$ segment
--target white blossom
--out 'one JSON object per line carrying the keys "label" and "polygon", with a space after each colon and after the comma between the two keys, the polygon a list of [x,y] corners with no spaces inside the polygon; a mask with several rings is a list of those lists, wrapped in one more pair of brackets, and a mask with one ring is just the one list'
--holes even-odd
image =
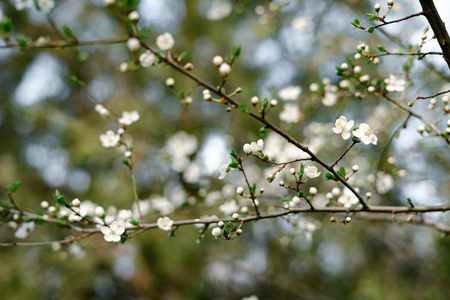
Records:
{"label": "white blossom", "polygon": [[13,0],[13,3],[17,11],[18,9],[19,11],[24,9],[33,7],[33,0]]}
{"label": "white blossom", "polygon": [[110,147],[116,147],[120,139],[120,135],[113,132],[114,131],[108,130],[105,134],[101,134],[100,136],[100,140],[103,147],[107,148]]}
{"label": "white blossom", "polygon": [[298,104],[294,103],[288,103],[284,105],[283,110],[279,115],[279,119],[287,123],[297,123],[300,119],[300,110]]}
{"label": "white blossom", "polygon": [[341,116],[340,118],[335,121],[335,127],[332,128],[333,132],[337,134],[341,133],[343,139],[346,140],[351,137],[350,131],[352,128],[354,124],[354,122],[353,120],[347,121],[347,119],[345,116]]}
{"label": "white blossom", "polygon": [[113,223],[108,226],[102,226],[100,230],[104,235],[104,239],[108,242],[118,242],[121,240],[121,236],[125,231],[125,227],[114,221]]}
{"label": "white blossom", "polygon": [[307,177],[313,179],[311,178],[316,178],[320,176],[321,172],[318,172],[318,171],[317,167],[313,166],[307,166],[305,169],[305,173]]}
{"label": "white blossom", "polygon": [[336,104],[337,100],[337,93],[333,92],[325,92],[324,97],[322,100],[322,104],[326,106],[334,106]]}
{"label": "white blossom", "polygon": [[206,15],[207,19],[212,20],[219,20],[224,18],[231,14],[232,10],[232,7],[230,3],[216,0],[211,3],[210,9],[208,10]]}
{"label": "white blossom", "polygon": [[219,71],[221,75],[228,75],[231,71],[231,66],[227,63],[222,63],[219,68]]}
{"label": "white blossom", "polygon": [[212,229],[212,232],[211,232],[214,237],[219,237],[221,235],[222,231],[223,230],[219,227],[216,227]]}
{"label": "white blossom", "polygon": [[172,230],[173,222],[169,217],[158,218],[157,223],[158,227],[163,230],[168,231]]}
{"label": "white blossom", "polygon": [[53,8],[54,8],[55,4],[54,0],[38,0],[38,5],[41,11],[46,14],[49,14]]}
{"label": "white blossom", "polygon": [[243,147],[243,151],[247,154],[259,152],[263,149],[264,145],[264,141],[261,139],[260,138],[257,142],[253,142],[250,144],[246,143]]}
{"label": "white blossom", "polygon": [[140,117],[138,112],[135,110],[130,112],[126,111],[123,111],[122,114],[121,118],[118,119],[118,122],[121,124],[129,126],[130,125],[134,122],[138,121]]}
{"label": "white blossom", "polygon": [[132,37],[127,40],[127,46],[129,50],[129,51],[134,52],[138,51],[140,48],[140,43],[139,39],[135,38],[136,37]]}
{"label": "white blossom", "polygon": [[353,135],[356,137],[360,138],[363,143],[365,144],[369,144],[371,143],[375,145],[377,144],[377,138],[375,134],[372,132],[375,130],[368,125],[369,124],[363,123],[361,124],[360,124],[358,129],[353,131]]}
{"label": "white blossom", "polygon": [[393,75],[390,75],[389,78],[385,79],[386,86],[386,90],[390,92],[401,92],[404,90],[406,82],[404,78],[397,77]]}
{"label": "white blossom", "polygon": [[281,99],[288,101],[295,100],[298,98],[302,91],[301,87],[297,86],[287,86],[279,91],[278,94],[279,95]]}
{"label": "white blossom", "polygon": [[20,227],[16,230],[15,235],[16,238],[23,239],[27,237],[29,232],[34,230],[35,226],[35,223],[33,222],[23,222]]}
{"label": "white blossom", "polygon": [[94,108],[96,112],[102,116],[108,116],[110,114],[108,109],[106,108],[101,104],[96,104]]}
{"label": "white blossom", "polygon": [[139,13],[136,11],[131,11],[128,16],[128,18],[132,21],[138,21],[140,17]]}
{"label": "white blossom", "polygon": [[115,0],[103,0],[103,3],[107,6],[113,5],[115,2]]}
{"label": "white blossom", "polygon": [[343,191],[343,194],[337,199],[338,203],[342,204],[345,208],[349,208],[353,205],[358,204],[359,202],[358,198],[354,195],[352,191],[347,188]]}
{"label": "white blossom", "polygon": [[306,239],[310,242],[312,241],[312,236],[313,232],[319,227],[316,224],[311,222],[304,219],[300,219],[298,223],[298,228],[300,231],[301,232],[305,234]]}
{"label": "white blossom", "polygon": [[219,55],[215,56],[214,56],[212,60],[212,62],[215,66],[219,67],[224,61],[223,57]]}
{"label": "white blossom", "polygon": [[158,197],[156,198],[151,200],[151,204],[154,209],[159,212],[163,215],[167,215],[171,213],[175,210],[175,206],[173,205],[171,201],[164,197]]}
{"label": "white blossom", "polygon": [[310,91],[313,92],[317,92],[319,89],[319,84],[317,83],[311,83],[309,87]]}
{"label": "white blossom", "polygon": [[173,37],[170,33],[166,32],[164,33],[159,35],[156,40],[156,44],[159,49],[163,51],[167,50],[172,49],[175,43],[175,41]]}
{"label": "white blossom", "polygon": [[147,52],[142,53],[139,58],[140,64],[143,67],[149,67],[153,65],[155,60],[155,55],[149,51],[145,51]]}
{"label": "white blossom", "polygon": [[238,211],[239,210],[239,206],[236,201],[237,200],[228,200],[223,204],[219,206],[219,210],[226,215],[230,215]]}
{"label": "white blossom", "polygon": [[392,176],[391,175],[380,171],[380,172],[377,173],[376,188],[379,194],[384,194],[388,192],[394,187],[394,180]]}

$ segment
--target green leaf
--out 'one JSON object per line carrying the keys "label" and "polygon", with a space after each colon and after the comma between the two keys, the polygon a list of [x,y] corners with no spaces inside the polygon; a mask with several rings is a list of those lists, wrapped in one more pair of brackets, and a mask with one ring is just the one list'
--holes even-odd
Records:
{"label": "green leaf", "polygon": [[256,184],[255,182],[251,188],[251,195],[255,195],[256,189]]}
{"label": "green leaf", "polygon": [[344,73],[343,72],[342,68],[338,65],[336,65],[336,72],[337,70],[336,74],[339,76],[340,76]]}
{"label": "green leaf", "polygon": [[122,161],[125,166],[129,166],[129,162],[128,159],[123,159]]}
{"label": "green leaf", "polygon": [[67,36],[71,38],[74,38],[75,37],[73,32],[68,26],[64,26],[63,29],[63,33]]}
{"label": "green leaf", "polygon": [[233,162],[229,164],[228,167],[229,168],[234,168],[234,169],[238,168],[239,164],[240,163],[234,162]]}
{"label": "green leaf", "polygon": [[266,130],[263,126],[262,128],[260,128],[258,132],[260,137],[260,138],[264,138],[266,134]]}
{"label": "green leaf", "polygon": [[54,199],[60,204],[65,206],[69,205],[69,204],[64,196],[60,194],[59,190],[55,190],[55,193],[53,195]]}
{"label": "green leaf", "polygon": [[184,51],[178,56],[178,61],[181,61],[186,57],[187,53],[188,52]]}
{"label": "green leaf", "polygon": [[231,53],[232,57],[234,58],[238,58],[241,52],[241,45],[237,45],[233,47]]}
{"label": "green leaf", "polygon": [[17,41],[20,47],[20,50],[23,52],[27,52],[28,50],[28,45],[30,44],[31,40],[29,37],[23,36],[25,37],[18,38]]}
{"label": "green leaf", "polygon": [[290,201],[288,197],[284,198],[283,196],[279,195],[278,194],[278,198],[284,202]]}
{"label": "green leaf", "polygon": [[378,43],[377,48],[380,52],[386,52],[386,50],[384,46],[379,44]]}
{"label": "green leaf", "polygon": [[335,180],[335,176],[331,173],[326,173],[325,177],[326,177],[327,180]]}
{"label": "green leaf", "polygon": [[301,180],[304,173],[304,171],[305,167],[303,163],[301,163],[300,170],[300,172],[298,172],[299,180]]}
{"label": "green leaf", "polygon": [[432,129],[431,126],[427,125],[425,128],[425,131],[430,134],[432,133]]}
{"label": "green leaf", "polygon": [[250,111],[246,106],[245,104],[239,104],[238,106],[238,110],[241,112],[248,114],[250,113]]}
{"label": "green leaf", "polygon": [[24,222],[31,222],[35,220],[35,218],[28,216],[23,216],[22,219]]}
{"label": "green leaf", "polygon": [[181,91],[178,93],[178,97],[182,99],[183,97],[184,99],[185,93],[184,91],[183,91]]}
{"label": "green leaf", "polygon": [[131,10],[135,8],[136,8],[139,3],[139,0],[123,0],[120,2],[120,6],[121,6],[127,9]]}
{"label": "green leaf", "polygon": [[412,202],[411,198],[408,197],[407,199],[407,203],[411,206],[414,207],[414,206]]}
{"label": "green leaf", "polygon": [[304,196],[304,192],[303,191],[299,191],[298,193],[298,197],[303,197]]}
{"label": "green leaf", "polygon": [[355,18],[353,22],[350,23],[355,27],[358,28],[362,27],[361,26],[361,24],[358,18]]}
{"label": "green leaf", "polygon": [[130,220],[130,224],[132,224],[134,226],[139,226],[139,221],[132,219]]}
{"label": "green leaf", "polygon": [[374,27],[368,27],[370,28],[366,28],[365,31],[369,33],[373,33],[374,31]]}
{"label": "green leaf", "polygon": [[230,152],[231,157],[232,157],[236,159],[238,158],[237,154],[236,153],[232,148],[231,150],[231,154]]}
{"label": "green leaf", "polygon": [[139,32],[139,34],[138,34],[140,38],[144,39],[148,38],[150,31],[151,30],[147,27],[143,27]]}
{"label": "green leaf", "polygon": [[7,35],[12,32],[13,27],[11,18],[7,17],[4,17],[2,22],[0,24],[0,31],[2,34],[3,35]]}
{"label": "green leaf", "polygon": [[368,21],[372,22],[377,20],[378,19],[377,15],[367,13],[368,17],[369,15]]}
{"label": "green leaf", "polygon": [[60,227],[64,227],[68,225],[68,222],[65,220],[57,220],[55,223],[56,225]]}
{"label": "green leaf", "polygon": [[79,78],[74,75],[70,75],[69,78],[69,82],[73,85],[78,87],[82,86],[82,81],[78,79]]}
{"label": "green leaf", "polygon": [[23,184],[19,181],[15,182],[11,184],[5,188],[6,191],[12,193],[16,192],[20,187]]}
{"label": "green leaf", "polygon": [[344,167],[341,166],[337,172],[337,174],[341,176],[341,177],[345,177],[347,174],[347,173]]}

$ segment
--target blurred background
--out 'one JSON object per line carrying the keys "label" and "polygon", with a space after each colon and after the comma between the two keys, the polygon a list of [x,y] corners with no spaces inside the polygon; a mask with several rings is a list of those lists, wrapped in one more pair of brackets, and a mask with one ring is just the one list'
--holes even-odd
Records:
{"label": "blurred background", "polygon": [[[131,62],[137,57],[128,53],[125,43],[39,50],[0,49],[0,184],[2,188],[20,179],[22,186],[14,196],[18,206],[27,211],[44,211],[38,205],[43,200],[55,204],[51,196],[56,188],[70,200],[74,198],[120,209],[131,209],[132,193],[126,167],[122,165],[123,149],[101,147],[99,135],[118,128],[115,123],[98,115],[93,108],[95,104],[83,89],[70,85],[68,78],[72,74],[84,81],[97,99],[116,112],[138,110],[141,119],[127,130],[127,140],[134,148],[136,176],[139,198],[149,206],[145,222],[154,222],[162,215],[168,215],[174,220],[197,218],[203,215],[225,216],[217,207],[233,198],[241,206],[235,188],[245,184],[240,173],[231,173],[219,181],[219,166],[228,159],[232,148],[242,155],[242,145],[258,139],[261,125],[237,111],[229,113],[222,106],[202,100],[201,89],[193,91],[193,104],[186,105],[163,83],[167,77],[174,77],[176,92],[189,90],[194,83],[162,65],[121,73],[118,66],[125,61]],[[100,234],[56,250],[49,246],[0,248],[0,287],[3,299],[239,299],[253,295],[261,299],[447,299],[450,292],[450,239],[433,229],[394,222],[372,222],[356,219],[347,225],[329,222],[331,215],[307,214],[245,224],[242,235],[231,241],[215,240],[208,230],[200,240],[196,226],[181,227],[171,239],[163,230],[149,230],[120,245],[108,244]],[[408,115],[377,96],[353,97],[355,91],[365,92],[356,81],[344,82],[334,67],[354,58],[359,41],[366,41],[372,54],[378,54],[377,43],[400,52],[420,43],[426,20],[421,17],[383,28],[383,32],[368,33],[354,29],[350,22],[357,17],[367,26],[367,12],[373,13],[374,1],[270,1],[142,0],[136,5],[141,17],[137,27],[147,26],[150,30],[148,44],[155,48],[155,37],[164,31],[174,34],[176,52],[188,51],[184,62],[193,62],[193,73],[216,86],[221,80],[211,60],[214,55],[229,56],[233,45],[242,45],[242,54],[234,65],[226,88],[229,93],[239,86],[244,90],[235,99],[251,108],[250,97],[255,96],[279,99],[279,105],[270,112],[269,119],[331,163],[348,147],[349,143],[331,131],[336,119],[344,115],[358,123],[367,122],[376,127],[378,146],[357,145],[341,162],[348,169],[357,163],[361,170],[352,177],[352,184],[374,194],[370,205],[406,205],[406,198],[411,197],[416,205],[449,204],[450,185],[448,175],[450,157],[447,144],[442,139],[423,136],[416,131],[421,123],[413,118],[387,149],[388,141]],[[102,0],[58,0],[49,17],[59,32],[52,29],[45,14],[33,6],[19,10],[21,1],[0,1],[1,17],[10,16],[14,27],[11,41],[26,36],[35,41],[41,36],[59,41],[62,26],[70,27],[79,41],[85,41],[127,36],[126,26],[115,15],[131,11],[123,8],[106,8]],[[376,66],[363,59],[358,65],[374,79],[404,74],[405,64],[409,65],[410,87],[403,95],[403,103],[448,89],[450,73],[440,55],[419,60],[401,56],[388,56]],[[274,168],[249,158],[245,164],[250,181],[267,190],[260,200],[263,211],[283,204],[277,196],[290,197],[295,196],[277,185],[279,180],[289,181],[288,167],[271,185],[265,178]],[[277,162],[301,156],[271,132],[266,132],[264,152]],[[37,225],[23,241],[63,240],[71,232],[49,225]],[[446,116],[442,118],[443,97],[438,97],[436,108],[430,111],[427,101],[418,102],[413,109],[431,120],[441,119],[437,126],[445,131]],[[320,191],[314,200],[317,205],[326,205],[325,194],[340,186],[322,177],[307,182],[303,191],[314,185]],[[387,19],[399,18],[421,11],[418,1],[397,1]],[[288,123],[280,120],[285,104],[295,103],[300,111],[299,122]],[[3,218],[0,230],[1,242],[20,241],[6,224],[10,220]],[[289,86],[299,87],[300,91],[291,101],[282,99],[278,92]],[[435,1],[444,21],[450,24],[450,8],[445,0]],[[449,225],[448,214],[427,214],[429,220]],[[422,51],[440,51],[435,40],[424,44]],[[333,93],[330,101],[324,101],[325,91]],[[387,12],[387,4],[382,2],[381,15]],[[182,147],[189,148],[182,156],[177,154]],[[158,204],[164,203],[165,212]]]}

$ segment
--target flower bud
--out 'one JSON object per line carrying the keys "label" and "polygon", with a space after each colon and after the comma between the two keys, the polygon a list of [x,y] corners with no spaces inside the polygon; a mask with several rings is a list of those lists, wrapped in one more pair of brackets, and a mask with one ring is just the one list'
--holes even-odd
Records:
{"label": "flower bud", "polygon": [[353,172],[357,172],[359,170],[359,166],[357,165],[353,165],[352,168]]}
{"label": "flower bud", "polygon": [[312,196],[316,195],[318,191],[317,188],[313,187],[310,187],[309,192]]}
{"label": "flower bud", "polygon": [[173,87],[175,84],[175,80],[173,78],[169,77],[170,78],[167,78],[165,82],[166,86],[171,87]]}
{"label": "flower bud", "polygon": [[240,195],[241,195],[245,192],[244,191],[243,187],[239,187],[236,189],[236,193]]}
{"label": "flower bud", "polygon": [[137,38],[133,37],[132,37],[127,40],[127,46],[129,50],[129,51],[134,52],[138,51],[140,48],[140,42]]}
{"label": "flower bud", "polygon": [[73,205],[71,206],[79,206],[81,203],[79,199],[77,198],[73,200],[71,204]]}
{"label": "flower bud", "polygon": [[275,107],[278,103],[278,101],[274,99],[273,98],[270,102],[270,106]]}
{"label": "flower bud", "polygon": [[238,213],[234,213],[233,212],[232,217],[234,220],[238,220],[239,216],[239,214]]}
{"label": "flower bud", "polygon": [[49,207],[49,203],[46,201],[42,201],[40,204],[41,208],[44,208],[45,209]]}
{"label": "flower bud", "polygon": [[258,104],[259,102],[259,98],[257,96],[253,96],[251,99],[251,103],[254,105]]}
{"label": "flower bud", "polygon": [[220,74],[224,76],[228,75],[231,71],[231,67],[230,65],[226,63],[222,63],[219,68],[219,70]]}
{"label": "flower bud", "polygon": [[218,55],[219,56],[214,56],[212,60],[212,62],[215,66],[219,67],[223,62],[224,61],[222,57]]}
{"label": "flower bud", "polygon": [[131,11],[128,16],[128,17],[130,20],[135,22],[139,20],[140,16],[138,12],[136,11]]}
{"label": "flower bud", "polygon": [[225,224],[223,221],[220,221],[217,223],[218,227],[223,228]]}
{"label": "flower bud", "polygon": [[295,169],[294,168],[290,168],[290,170],[289,171],[291,175],[294,175],[295,173]]}
{"label": "flower bud", "polygon": [[221,228],[217,227],[213,228],[212,232],[211,232],[214,237],[218,237],[220,236],[222,232]]}
{"label": "flower bud", "polygon": [[382,6],[378,3],[376,3],[374,7],[374,9],[376,12],[380,12],[379,11],[381,7]]}

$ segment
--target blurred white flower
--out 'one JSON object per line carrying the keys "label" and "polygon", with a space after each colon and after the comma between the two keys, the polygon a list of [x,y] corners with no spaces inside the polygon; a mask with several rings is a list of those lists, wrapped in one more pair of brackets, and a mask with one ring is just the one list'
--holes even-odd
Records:
{"label": "blurred white flower", "polygon": [[392,176],[391,175],[380,171],[380,172],[377,173],[376,188],[379,194],[384,194],[390,191],[394,186],[394,180]]}
{"label": "blurred white flower", "polygon": [[225,1],[219,1],[217,0],[212,2],[210,8],[207,13],[206,16],[209,20],[219,20],[224,18],[231,14],[232,10],[232,8],[231,4]]}
{"label": "blurred white flower", "polygon": [[120,139],[120,135],[113,132],[114,131],[108,130],[105,134],[101,134],[100,136],[100,140],[103,147],[107,148],[110,147],[116,147]]}
{"label": "blurred white flower", "polygon": [[159,212],[163,215],[167,215],[173,212],[175,209],[174,205],[168,199],[164,197],[159,197],[151,200],[151,204],[154,209]]}
{"label": "blurred white flower", "polygon": [[21,226],[16,230],[15,235],[15,237],[19,239],[23,239],[27,237],[29,232],[34,230],[35,226],[35,223],[33,222],[25,222],[21,224]]}
{"label": "blurred white flower", "polygon": [[162,217],[164,218],[160,218],[157,220],[157,224],[159,228],[166,231],[170,231],[172,228],[173,224],[173,220],[172,220],[168,217]]}
{"label": "blurred white flower", "polygon": [[297,86],[287,86],[279,91],[278,94],[282,99],[288,101],[295,100],[298,98],[302,91],[301,87]]}
{"label": "blurred white flower", "polygon": [[323,105],[328,106],[334,106],[336,104],[337,100],[337,94],[333,92],[325,92],[324,98],[322,100]]}
{"label": "blurred white flower", "polygon": [[115,221],[113,223],[108,226],[103,226],[101,227],[101,231],[104,235],[104,239],[108,242],[118,242],[121,240],[121,236],[125,231],[125,227],[124,227],[120,225]]}
{"label": "blurred white flower", "polygon": [[33,7],[33,0],[13,0],[13,5],[15,6],[16,10],[22,10],[26,8],[30,8]]}
{"label": "blurred white flower", "polygon": [[353,205],[358,204],[359,202],[358,198],[354,195],[352,191],[347,188],[343,191],[343,193],[338,199],[338,203],[342,204],[345,208],[349,208],[350,207]]}
{"label": "blurred white flower", "polygon": [[41,11],[46,14],[49,14],[53,8],[54,8],[55,4],[54,0],[38,0],[38,5]]}
{"label": "blurred white flower", "polygon": [[351,137],[350,131],[352,128],[354,124],[354,122],[353,120],[347,121],[347,118],[344,116],[340,116],[340,118],[335,121],[335,127],[332,128],[333,132],[337,134],[341,133],[343,139],[345,140]]}
{"label": "blurred white flower", "polygon": [[288,103],[284,105],[283,110],[279,115],[280,120],[281,120],[287,123],[296,123],[299,121],[300,117],[300,110],[298,104],[294,103]]}
{"label": "blurred white flower", "polygon": [[219,210],[226,215],[230,215],[238,211],[239,210],[239,206],[236,201],[237,200],[228,200],[223,204],[219,206]]}
{"label": "blurred white flower", "polygon": [[170,33],[166,32],[164,33],[159,35],[156,40],[156,44],[159,49],[163,51],[173,48],[175,41],[173,37]]}
{"label": "blurred white flower", "polygon": [[353,135],[356,137],[360,138],[363,143],[365,144],[369,144],[371,143],[375,145],[377,144],[377,138],[375,134],[373,133],[374,129],[369,126],[368,124],[364,123],[362,123],[357,130],[353,131]]}
{"label": "blurred white flower", "polygon": [[392,92],[402,92],[405,88],[406,82],[404,78],[397,77],[393,75],[390,75],[390,77],[386,79],[385,78],[386,89],[387,91]]}
{"label": "blurred white flower", "polygon": [[264,141],[261,139],[260,138],[257,142],[253,142],[250,144],[244,144],[243,149],[243,151],[247,154],[258,152],[259,152],[263,149],[264,145]]}
{"label": "blurred white flower", "polygon": [[134,122],[138,121],[140,117],[138,112],[135,110],[130,112],[126,111],[123,111],[122,114],[121,118],[118,119],[118,122],[121,124],[129,126],[130,125]]}

